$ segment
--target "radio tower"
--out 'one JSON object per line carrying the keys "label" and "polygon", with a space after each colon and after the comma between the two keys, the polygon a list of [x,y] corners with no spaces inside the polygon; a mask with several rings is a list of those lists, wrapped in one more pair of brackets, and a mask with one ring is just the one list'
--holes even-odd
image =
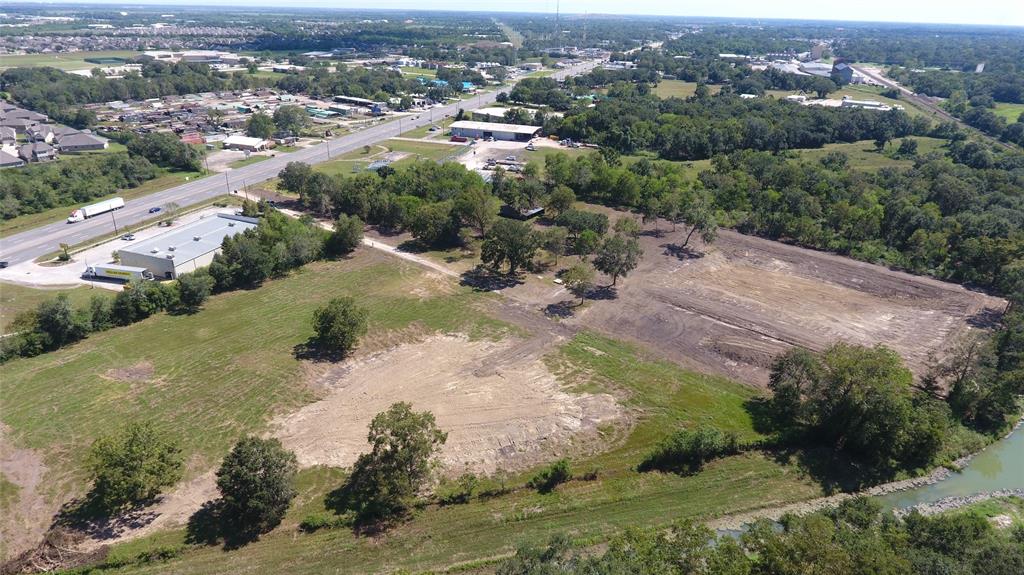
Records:
{"label": "radio tower", "polygon": [[561,35],[560,20],[560,0],[556,0],[556,35],[555,37],[559,50],[561,50],[561,44],[560,39]]}

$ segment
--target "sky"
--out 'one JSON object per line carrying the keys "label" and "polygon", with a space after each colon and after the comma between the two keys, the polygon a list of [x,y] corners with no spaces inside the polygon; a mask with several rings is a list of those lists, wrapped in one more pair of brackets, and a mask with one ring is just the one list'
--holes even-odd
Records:
{"label": "sky", "polygon": [[[986,24],[1024,26],[1024,0],[731,0],[699,1],[669,0],[560,0],[561,13],[584,13],[637,14],[823,20]],[[391,0],[375,0],[371,2],[347,0],[293,0],[283,3],[279,0],[188,0],[180,4],[264,7],[303,7],[408,9],[535,12],[555,12],[557,0]],[[131,3],[120,0],[90,0],[82,3],[175,5],[174,0],[137,0]]]}

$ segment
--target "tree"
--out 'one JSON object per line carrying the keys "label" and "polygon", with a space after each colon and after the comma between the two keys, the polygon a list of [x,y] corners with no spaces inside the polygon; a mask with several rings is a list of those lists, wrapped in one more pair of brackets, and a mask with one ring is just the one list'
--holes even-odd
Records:
{"label": "tree", "polygon": [[363,236],[363,222],[359,217],[341,214],[335,222],[333,231],[328,238],[325,245],[327,253],[336,256],[347,254],[353,251],[361,244]]}
{"label": "tree", "polygon": [[626,238],[617,234],[604,240],[594,260],[594,267],[599,271],[612,277],[612,286],[616,284],[618,277],[626,277],[630,271],[636,268],[642,256],[642,251],[639,242],[636,238]]}
{"label": "tree", "polygon": [[561,278],[569,291],[574,295],[580,297],[580,305],[582,305],[586,296],[594,288],[594,272],[592,267],[583,262],[578,262],[566,270],[563,274]]}
{"label": "tree", "polygon": [[72,306],[67,294],[61,293],[55,298],[40,303],[36,310],[36,329],[44,335],[44,345],[49,349],[55,349],[83,338],[93,329],[87,312],[76,311]]}
{"label": "tree", "polygon": [[555,487],[572,479],[572,473],[568,459],[560,459],[548,467],[543,469],[534,476],[528,481],[527,486],[535,489],[541,493],[550,493]]}
{"label": "tree", "polygon": [[454,198],[454,212],[462,222],[474,228],[479,235],[483,236],[497,219],[500,206],[500,200],[482,188],[472,187],[458,191]]}
{"label": "tree", "polygon": [[578,236],[574,242],[574,252],[579,256],[582,261],[586,256],[595,252],[601,243],[601,238],[599,234],[592,230],[583,230]]}
{"label": "tree", "polygon": [[313,322],[318,345],[324,349],[345,356],[357,345],[359,338],[367,332],[367,313],[365,309],[357,306],[354,299],[350,297],[339,297],[331,300],[326,304],[314,311]]}
{"label": "tree", "polygon": [[687,234],[681,248],[686,248],[694,233],[699,232],[702,240],[707,244],[712,243],[717,237],[718,226],[711,202],[704,194],[700,194],[684,208],[682,215],[683,222],[691,228]]}
{"label": "tree", "polygon": [[481,261],[497,269],[507,262],[509,266],[509,275],[514,275],[521,266],[531,260],[540,244],[539,238],[528,223],[502,218],[493,225],[487,235],[481,247]]}
{"label": "tree", "polygon": [[180,304],[185,310],[192,311],[198,310],[210,295],[214,287],[215,283],[214,279],[205,268],[203,268],[192,273],[180,274],[177,279],[177,284]]}
{"label": "tree", "polygon": [[437,427],[434,416],[429,412],[415,412],[409,403],[400,402],[392,405],[388,410],[376,415],[370,423],[367,439],[371,447],[370,451],[359,456],[346,482],[339,491],[337,504],[341,507],[356,512],[357,520],[363,524],[375,523],[403,516],[408,511],[413,500],[424,484],[435,465],[434,456],[447,439],[447,434]]}
{"label": "tree", "polygon": [[150,423],[130,423],[117,433],[101,437],[92,444],[89,451],[87,466],[93,482],[90,498],[101,512],[114,513],[129,505],[145,502],[156,496],[162,488],[175,484],[182,476],[182,456],[178,445],[162,437]]}
{"label": "tree", "polygon": [[274,134],[274,122],[271,117],[262,112],[256,112],[250,116],[246,123],[246,135],[250,137],[264,139],[268,139]]}
{"label": "tree", "polygon": [[567,186],[563,185],[558,185],[548,196],[546,200],[545,207],[548,216],[554,219],[572,208],[576,201],[576,197],[572,190]]}
{"label": "tree", "polygon": [[639,237],[641,230],[640,224],[636,220],[635,218],[628,216],[624,216],[617,219],[613,228],[616,234],[620,234],[628,237],[635,238]]}
{"label": "tree", "polygon": [[657,198],[653,196],[649,196],[642,204],[641,209],[643,223],[646,224],[653,222],[655,225],[655,231],[658,232],[658,221],[661,210],[661,205]]}
{"label": "tree", "polygon": [[278,175],[280,180],[279,185],[285,190],[294,194],[300,194],[305,188],[310,178],[314,172],[310,165],[302,162],[294,162],[289,162],[285,167]]}
{"label": "tree", "polygon": [[443,201],[420,205],[412,214],[408,221],[407,226],[413,237],[426,245],[435,246],[450,242],[456,237],[458,227],[453,220],[453,201]]}
{"label": "tree", "polygon": [[568,232],[565,228],[558,226],[554,226],[545,230],[541,234],[541,247],[554,257],[554,262],[557,266],[558,258],[565,253]]}
{"label": "tree", "polygon": [[291,135],[295,135],[300,133],[311,124],[309,116],[305,109],[296,105],[281,105],[273,113],[273,122],[279,131],[287,133]]}
{"label": "tree", "polygon": [[129,155],[140,156],[155,164],[165,167],[183,170],[200,171],[202,153],[192,146],[181,141],[174,133],[154,132],[131,138],[127,144]]}
{"label": "tree", "polygon": [[293,453],[283,448],[279,440],[247,437],[238,442],[224,459],[216,474],[216,483],[221,495],[223,517],[240,532],[254,535],[267,532],[279,524],[296,494],[294,481],[297,470],[297,460]]}

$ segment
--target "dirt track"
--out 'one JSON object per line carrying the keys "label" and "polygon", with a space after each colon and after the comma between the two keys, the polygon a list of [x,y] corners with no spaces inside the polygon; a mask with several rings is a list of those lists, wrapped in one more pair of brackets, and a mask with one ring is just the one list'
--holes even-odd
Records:
{"label": "dirt track", "polygon": [[941,353],[952,339],[969,329],[987,327],[1005,309],[1005,301],[954,285],[844,258],[722,230],[718,241],[708,249],[695,239],[695,254],[678,255],[668,250],[670,242],[680,242],[682,230],[659,237],[643,236],[645,256],[637,270],[619,284],[614,299],[595,302],[571,322],[614,336],[639,341],[678,362],[759,385],[765,385],[771,358],[794,344],[818,351],[839,340],[864,345],[885,344],[900,353],[917,374],[924,370],[930,353]]}

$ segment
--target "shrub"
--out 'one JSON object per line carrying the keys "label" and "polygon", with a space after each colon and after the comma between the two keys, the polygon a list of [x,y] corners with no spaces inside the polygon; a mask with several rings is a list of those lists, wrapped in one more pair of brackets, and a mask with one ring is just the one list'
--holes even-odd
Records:
{"label": "shrub", "polygon": [[262,439],[254,437],[247,437],[238,442],[226,457],[216,474],[218,488],[221,492],[224,516],[238,531],[254,534],[265,533],[280,523],[296,493],[294,482],[297,466],[295,454],[283,448],[278,439]]}
{"label": "shrub", "polygon": [[356,346],[360,337],[367,332],[367,314],[365,310],[356,305],[354,299],[350,297],[333,298],[325,305],[320,307],[314,313],[313,320],[318,345],[328,351],[345,356]]}
{"label": "shrub", "polygon": [[437,498],[442,505],[450,505],[467,503],[474,495],[478,487],[480,482],[475,474],[467,472],[454,481],[447,481],[442,483],[437,490]]}
{"label": "shrub", "polygon": [[695,473],[701,469],[705,463],[714,459],[738,453],[739,447],[735,433],[726,433],[714,428],[701,426],[695,430],[681,430],[674,433],[657,445],[644,459],[637,468],[641,471],[648,471],[652,470]]}
{"label": "shrub", "polygon": [[572,474],[568,459],[560,459],[548,467],[542,470],[529,480],[527,486],[536,490],[541,493],[549,493],[557,486],[572,479]]}
{"label": "shrub", "polygon": [[316,512],[308,515],[300,522],[299,529],[304,532],[311,533],[324,529],[332,529],[350,527],[353,522],[353,517],[349,514],[341,515],[325,512]]}
{"label": "shrub", "polygon": [[163,487],[173,485],[181,478],[182,470],[181,452],[177,445],[162,438],[149,423],[134,423],[127,425],[120,433],[97,439],[90,448],[88,467],[93,479],[93,487],[89,498],[99,512],[115,512],[129,505],[146,501],[157,495]]}

